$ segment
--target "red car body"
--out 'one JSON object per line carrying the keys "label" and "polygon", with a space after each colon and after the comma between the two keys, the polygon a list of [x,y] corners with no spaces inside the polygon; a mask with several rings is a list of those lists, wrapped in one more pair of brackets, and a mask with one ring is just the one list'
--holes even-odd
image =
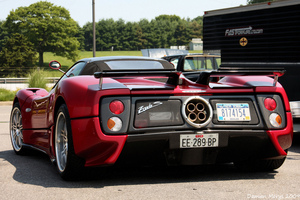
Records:
{"label": "red car body", "polygon": [[[55,145],[55,134],[59,108],[64,104],[68,110],[70,127],[72,139],[68,140],[68,156],[72,153],[81,160],[85,167],[94,166],[113,165],[119,160],[129,161],[130,156],[135,160],[142,159],[146,160],[164,157],[168,164],[185,165],[212,164],[218,162],[235,162],[238,166],[249,165],[269,159],[282,162],[277,165],[273,163],[271,169],[279,168],[287,154],[287,149],[291,146],[293,128],[289,102],[283,87],[272,78],[263,75],[283,75],[277,72],[257,74],[261,76],[244,74],[211,72],[208,76],[224,76],[218,83],[209,83],[209,78],[204,78],[196,82],[192,82],[184,77],[180,72],[172,71],[167,61],[134,57],[100,58],[84,59],[78,62],[74,66],[81,62],[84,68],[90,63],[115,61],[120,62],[128,61],[139,62],[158,62],[168,67],[162,70],[151,69],[149,73],[139,69],[105,70],[98,72],[96,68],[89,74],[76,74],[72,74],[73,67],[60,79],[50,92],[39,88],[31,88],[20,90],[14,100],[14,105],[18,104],[21,114],[22,127],[20,129],[22,133],[21,150],[28,147],[40,150],[48,154],[53,161],[57,160]],[[218,121],[216,107],[225,102],[234,107],[239,103],[250,105],[251,121]],[[199,145],[195,147],[185,146],[190,139],[180,135],[191,135],[192,139],[204,137],[210,133],[218,142],[218,146]],[[122,125],[119,131],[113,132],[108,127],[112,117],[120,117]],[[119,100],[125,105],[121,114],[111,112],[110,105],[113,100]],[[269,116],[274,112],[280,115],[280,126],[272,127]],[[269,111],[263,102],[267,97],[276,101],[276,109]],[[196,124],[190,121],[194,119],[194,114],[205,119],[205,123]],[[67,179],[74,175],[66,175],[63,170],[59,170],[61,175]],[[14,143],[14,128],[12,121],[11,128],[12,142]],[[204,112],[199,108],[193,109],[196,104],[204,107]],[[173,79],[173,82],[164,82],[160,79]],[[203,142],[209,142],[207,137]],[[13,148],[18,153],[19,149]],[[71,144],[74,149],[70,150]],[[187,108],[188,103],[191,109]]]}

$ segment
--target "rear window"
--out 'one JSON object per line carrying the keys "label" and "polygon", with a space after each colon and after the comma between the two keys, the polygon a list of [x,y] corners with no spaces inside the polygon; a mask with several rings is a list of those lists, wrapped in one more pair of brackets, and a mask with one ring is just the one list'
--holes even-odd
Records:
{"label": "rear window", "polygon": [[150,70],[154,69],[155,70],[160,69],[164,69],[164,67],[161,62],[155,61],[135,61],[137,60],[132,61],[132,60],[127,61],[121,60],[123,61],[106,61],[105,64],[107,64],[110,69],[115,70]]}

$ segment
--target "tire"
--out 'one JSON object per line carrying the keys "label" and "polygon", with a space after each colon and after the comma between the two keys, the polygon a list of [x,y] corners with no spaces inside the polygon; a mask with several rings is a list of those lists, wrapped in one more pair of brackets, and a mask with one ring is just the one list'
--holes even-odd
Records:
{"label": "tire", "polygon": [[57,169],[61,177],[65,180],[77,180],[83,168],[84,164],[84,160],[75,155],[74,150],[73,143],[71,126],[69,113],[66,104],[62,104],[59,109],[56,116],[55,129],[54,139],[55,149],[55,153],[56,163]]}
{"label": "tire", "polygon": [[26,150],[23,144],[23,134],[22,115],[19,103],[18,102],[14,104],[11,112],[10,121],[10,135],[13,149],[15,153],[19,155],[23,155],[26,154]]}
{"label": "tire", "polygon": [[261,160],[259,160],[242,161],[236,162],[234,163],[237,168],[242,170],[245,171],[255,171],[253,172],[261,171],[263,172],[272,171],[281,167],[284,162],[286,158],[285,156],[284,158],[280,159]]}

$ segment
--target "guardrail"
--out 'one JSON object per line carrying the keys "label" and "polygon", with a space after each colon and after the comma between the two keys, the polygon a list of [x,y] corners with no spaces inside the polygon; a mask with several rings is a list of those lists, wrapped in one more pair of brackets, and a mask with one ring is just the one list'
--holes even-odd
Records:
{"label": "guardrail", "polygon": [[[28,78],[0,78],[0,84],[15,84],[28,83]],[[59,77],[48,77],[46,78],[48,81],[48,83],[53,83],[55,84],[59,79]]]}
{"label": "guardrail", "polygon": [[[0,88],[6,89],[8,90],[15,91],[21,89],[27,88],[28,86],[28,78],[0,78]],[[60,79],[57,77],[47,77],[46,79],[48,80],[47,87],[51,87]]]}

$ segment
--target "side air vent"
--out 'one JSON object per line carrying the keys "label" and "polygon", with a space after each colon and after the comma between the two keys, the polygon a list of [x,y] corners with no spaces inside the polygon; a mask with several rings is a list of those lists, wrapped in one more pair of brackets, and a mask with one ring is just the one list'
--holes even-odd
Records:
{"label": "side air vent", "polygon": [[197,128],[200,128],[206,126],[212,119],[213,114],[212,109],[209,103],[204,99],[200,97],[190,97],[183,103],[182,107],[182,111],[184,118],[186,121],[188,123],[193,126]]}

